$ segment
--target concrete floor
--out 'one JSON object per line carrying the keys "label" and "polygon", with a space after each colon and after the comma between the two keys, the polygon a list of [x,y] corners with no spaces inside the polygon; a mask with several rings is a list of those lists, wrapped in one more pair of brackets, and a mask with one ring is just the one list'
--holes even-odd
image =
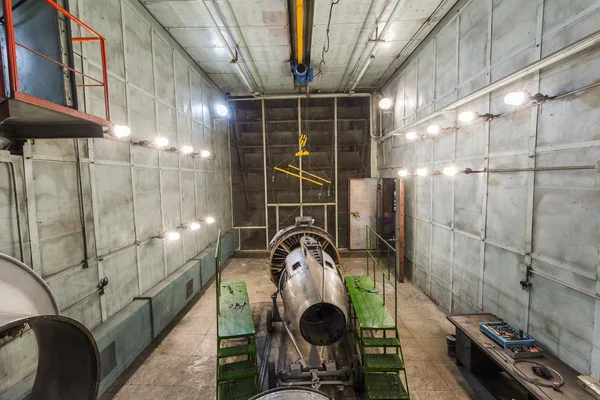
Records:
{"label": "concrete floor", "polygon": [[[194,400],[215,399],[216,338],[215,311],[215,286],[213,282],[201,295],[186,308],[163,334],[145,350],[132,365],[101,398],[101,400],[115,399],[124,400],[147,399]],[[398,301],[399,332],[401,337],[412,400],[455,400],[474,399],[483,400],[494,399],[475,377],[456,365],[447,355],[445,336],[449,333],[454,333],[454,327],[446,320],[446,316],[433,302],[411,283],[399,284]],[[264,259],[251,259],[233,258],[225,265],[222,280],[245,279],[254,311],[258,307],[265,308],[275,287],[269,280],[267,267]],[[351,259],[342,259],[342,272],[346,275],[360,275],[365,273],[365,258]]]}

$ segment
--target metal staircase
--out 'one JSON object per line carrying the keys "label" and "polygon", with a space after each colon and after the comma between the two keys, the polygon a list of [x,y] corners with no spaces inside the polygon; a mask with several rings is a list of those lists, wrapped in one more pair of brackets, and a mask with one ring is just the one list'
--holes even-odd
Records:
{"label": "metal staircase", "polygon": [[[410,399],[407,377],[399,334],[397,328],[397,282],[395,266],[395,249],[388,243],[367,226],[367,276],[348,276],[344,279],[351,302],[351,324],[361,358],[364,374],[364,386],[368,399],[389,400],[403,400]],[[394,298],[394,316],[391,315],[386,302],[386,289],[389,285],[393,288]],[[371,275],[369,265],[370,259],[374,264]],[[377,284],[376,276],[381,276],[381,281]]]}
{"label": "metal staircase", "polygon": [[217,364],[216,368],[217,382],[217,400],[245,400],[257,394],[257,377],[258,379],[256,348],[256,334],[252,318],[252,313],[245,281],[221,282],[221,237],[220,232],[216,248],[215,259],[217,274],[216,288],[217,304]]}

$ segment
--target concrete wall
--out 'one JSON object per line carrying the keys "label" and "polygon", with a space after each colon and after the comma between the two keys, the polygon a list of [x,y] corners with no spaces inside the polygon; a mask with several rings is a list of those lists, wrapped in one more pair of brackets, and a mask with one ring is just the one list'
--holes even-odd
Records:
{"label": "concrete wall", "polygon": [[[579,372],[600,378],[600,302],[597,298],[600,237],[600,175],[593,170],[475,174],[450,178],[443,175],[426,177],[410,176],[406,180],[406,254],[413,281],[448,313],[491,311],[527,332]],[[524,109],[489,122],[457,123],[457,113],[467,110],[500,114],[514,110],[502,101],[507,92],[524,89],[554,96],[600,81],[600,52],[597,48],[586,51],[483,96],[464,106],[406,130],[400,129],[505,76],[594,32],[600,25],[600,2],[596,0],[461,0],[429,37],[386,84],[382,92],[396,101],[393,112],[383,116],[384,132],[398,131],[398,135],[378,146],[381,176],[395,177],[399,168],[441,170],[451,164],[463,169],[544,167],[594,165],[600,158],[600,88],[593,88],[541,105]],[[407,141],[405,133],[412,130],[422,133],[433,123],[459,129],[427,140]],[[531,289],[523,292],[518,282],[524,279],[525,264],[532,264]]]}
{"label": "concrete wall", "polygon": [[[158,25],[135,0],[71,0],[71,10],[107,38],[110,100],[113,123],[131,126],[133,141],[150,140],[158,134],[168,138],[171,146],[193,145],[195,149],[208,148],[216,155],[212,161],[133,145],[127,140],[98,139],[88,140],[40,140],[26,142],[22,155],[15,153],[10,157],[16,163],[20,195],[21,226],[25,239],[25,262],[48,282],[64,315],[77,319],[91,329],[97,328],[141,295],[160,282],[200,253],[215,240],[219,229],[225,232],[231,229],[230,179],[227,123],[213,117],[215,103],[226,101],[220,91]],[[32,335],[26,333],[22,339],[0,344],[0,395],[35,370],[35,342]],[[0,251],[19,258],[16,214],[13,193],[6,164],[0,164]],[[150,238],[164,231],[173,230],[182,224],[206,216],[216,217],[216,223],[202,226],[197,232],[181,231],[182,239],[172,242]],[[76,62],[88,74],[99,76],[98,49],[95,44],[85,44],[84,51],[78,46]],[[101,89],[91,87],[86,93],[80,92],[80,108],[97,115],[104,113]],[[97,285],[104,276],[109,280],[105,295],[98,294]],[[76,148],[80,154],[81,173],[78,177]]]}

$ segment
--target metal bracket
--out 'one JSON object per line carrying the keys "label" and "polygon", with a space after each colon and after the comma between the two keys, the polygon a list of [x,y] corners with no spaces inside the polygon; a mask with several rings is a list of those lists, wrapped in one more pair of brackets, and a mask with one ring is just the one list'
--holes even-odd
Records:
{"label": "metal bracket", "polygon": [[528,290],[531,286],[530,278],[531,274],[531,270],[532,258],[530,254],[526,254],[523,259],[523,263],[520,266],[522,277],[521,281],[519,282],[523,291]]}
{"label": "metal bracket", "polygon": [[105,278],[102,278],[97,286],[100,295],[104,295],[105,293],[105,287],[108,286],[109,281],[107,277],[103,277]]}

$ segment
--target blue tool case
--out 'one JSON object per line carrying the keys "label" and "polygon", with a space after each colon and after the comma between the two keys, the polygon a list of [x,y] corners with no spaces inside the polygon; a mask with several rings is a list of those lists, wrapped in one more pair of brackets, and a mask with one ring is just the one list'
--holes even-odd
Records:
{"label": "blue tool case", "polygon": [[525,333],[504,322],[480,322],[480,331],[482,332],[499,344],[504,347],[519,346],[523,345],[526,346],[534,345],[536,341]]}

